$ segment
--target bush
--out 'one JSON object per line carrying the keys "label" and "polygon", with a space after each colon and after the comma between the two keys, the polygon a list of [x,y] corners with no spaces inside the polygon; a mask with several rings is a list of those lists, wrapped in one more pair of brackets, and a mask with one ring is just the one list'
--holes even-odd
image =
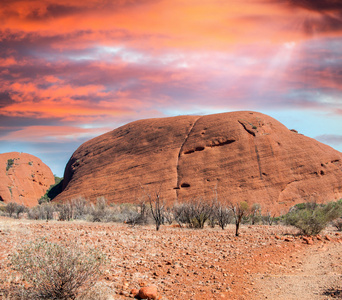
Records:
{"label": "bush", "polygon": [[73,219],[85,219],[85,217],[88,211],[88,207],[87,202],[84,198],[76,198],[71,201],[71,205],[73,213]]}
{"label": "bush", "polygon": [[69,221],[72,219],[73,215],[73,208],[70,202],[67,203],[61,204],[57,204],[58,214],[59,212],[58,219],[60,221]]}
{"label": "bush", "polygon": [[213,207],[213,215],[217,221],[218,225],[220,226],[223,231],[227,225],[232,222],[233,218],[233,213],[226,203],[222,202],[216,202]]}
{"label": "bush", "polygon": [[175,204],[173,208],[173,212],[175,220],[177,221],[179,225],[186,224],[190,228],[203,229],[206,221],[212,216],[213,212],[213,204],[208,202],[201,198],[193,199],[185,203],[179,204]]}
{"label": "bush", "polygon": [[29,284],[29,288],[23,289],[24,299],[74,299],[81,291],[85,291],[99,274],[101,265],[104,263],[104,256],[98,252],[90,248],[83,250],[74,244],[71,246],[52,243],[42,239],[27,244],[19,249],[13,256],[11,262],[14,269],[18,271],[23,275],[23,279]]}
{"label": "bush", "polygon": [[37,219],[44,220],[52,220],[53,218],[53,213],[58,211],[57,207],[55,204],[49,203],[44,203],[40,205],[38,205],[28,210],[28,218],[30,219],[39,220]]}
{"label": "bush", "polygon": [[17,205],[18,204],[14,202],[10,202],[7,204],[5,209],[9,216],[10,217],[12,217],[13,213],[15,213]]}
{"label": "bush", "polygon": [[341,205],[332,202],[325,205],[320,205],[313,203],[306,203],[305,206],[301,205],[298,205],[287,214],[284,219],[287,225],[291,225],[299,229],[301,234],[306,235],[316,235],[320,233],[328,224],[330,222],[339,217],[341,213]]}
{"label": "bush", "polygon": [[138,225],[144,225],[148,224],[149,220],[149,212],[147,208],[147,206],[144,201],[140,201],[139,205],[135,207],[135,210],[130,210],[125,221],[125,223],[129,224],[133,226]]}
{"label": "bush", "polygon": [[262,224],[265,225],[272,225],[274,222],[277,223],[278,218],[275,217],[275,214],[272,215],[271,212],[268,211],[266,214],[261,216]]}
{"label": "bush", "polygon": [[14,163],[14,159],[8,159],[7,162],[6,167],[6,171],[7,171],[12,167]]}
{"label": "bush", "polygon": [[110,209],[104,197],[99,197],[97,200],[95,206],[93,203],[88,209],[88,211],[87,220],[93,222],[108,222],[113,221],[115,220],[114,211]]}

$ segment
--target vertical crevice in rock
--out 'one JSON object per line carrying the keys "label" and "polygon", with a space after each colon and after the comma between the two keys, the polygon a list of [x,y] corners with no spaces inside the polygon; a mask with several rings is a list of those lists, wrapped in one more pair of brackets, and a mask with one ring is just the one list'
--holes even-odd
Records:
{"label": "vertical crevice in rock", "polygon": [[190,128],[186,136],[185,137],[183,142],[181,146],[177,157],[176,168],[177,184],[175,189],[176,191],[176,199],[178,200],[179,189],[180,185],[179,167],[179,161],[181,154],[183,151],[184,146],[193,130],[196,124],[200,118],[202,118],[203,117],[198,117],[194,122]]}
{"label": "vertical crevice in rock", "polygon": [[258,164],[259,172],[260,179],[263,179],[263,174],[261,168],[261,164],[259,152],[256,143],[255,145],[255,151],[257,159]]}

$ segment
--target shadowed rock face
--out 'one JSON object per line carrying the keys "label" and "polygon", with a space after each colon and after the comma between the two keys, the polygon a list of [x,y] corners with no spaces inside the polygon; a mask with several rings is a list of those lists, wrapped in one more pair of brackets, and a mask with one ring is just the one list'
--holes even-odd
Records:
{"label": "shadowed rock face", "polygon": [[232,201],[246,201],[252,203],[259,203],[264,211],[268,210],[277,213],[284,212],[296,203],[307,201],[325,202],[342,198],[342,154],[328,146],[290,130],[269,116],[254,112],[234,112],[203,116],[184,116],[169,118],[144,120],[133,122],[84,143],[72,156],[65,169],[64,190],[54,201],[65,201],[82,196],[91,201],[96,201],[97,197],[104,196],[110,203],[135,202],[146,193],[160,190],[166,201],[184,200],[195,197],[211,198],[217,193],[219,198],[225,198]]}
{"label": "shadowed rock face", "polygon": [[54,176],[49,167],[42,162],[39,158],[29,154],[16,152],[6,153],[0,154],[0,200],[5,203],[14,202],[30,207],[38,205],[38,201],[45,193],[50,186],[55,183]]}

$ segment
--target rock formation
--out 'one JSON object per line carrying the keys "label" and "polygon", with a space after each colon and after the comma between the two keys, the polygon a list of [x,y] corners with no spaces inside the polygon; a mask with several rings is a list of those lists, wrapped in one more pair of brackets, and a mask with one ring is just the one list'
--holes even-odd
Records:
{"label": "rock formation", "polygon": [[52,173],[49,167],[43,163],[40,159],[30,154],[14,152],[0,154],[0,201],[5,203],[14,202],[31,207],[37,205],[39,200],[50,186],[55,183],[54,175]]}
{"label": "rock formation", "polygon": [[103,195],[109,203],[138,202],[139,198],[149,193],[160,191],[163,198],[170,202],[181,201],[196,197],[227,199],[231,201],[246,201],[250,203],[259,203],[264,211],[268,210],[277,213],[284,212],[297,203],[307,201],[325,202],[342,198],[342,153],[311,138],[299,134],[294,130],[290,130],[274,119],[261,113],[244,111],[201,116],[183,116],[168,118],[142,120],[130,123],[91,140],[80,146],[70,159],[66,167],[62,193],[56,197],[54,201],[67,201],[77,197],[83,197],[92,202]]}

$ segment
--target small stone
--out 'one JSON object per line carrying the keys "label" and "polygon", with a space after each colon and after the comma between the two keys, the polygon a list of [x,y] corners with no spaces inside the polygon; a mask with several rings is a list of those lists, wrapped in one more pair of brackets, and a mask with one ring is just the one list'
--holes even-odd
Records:
{"label": "small stone", "polygon": [[307,237],[303,237],[303,240],[307,243],[305,244],[312,245],[314,244],[312,238]]}

